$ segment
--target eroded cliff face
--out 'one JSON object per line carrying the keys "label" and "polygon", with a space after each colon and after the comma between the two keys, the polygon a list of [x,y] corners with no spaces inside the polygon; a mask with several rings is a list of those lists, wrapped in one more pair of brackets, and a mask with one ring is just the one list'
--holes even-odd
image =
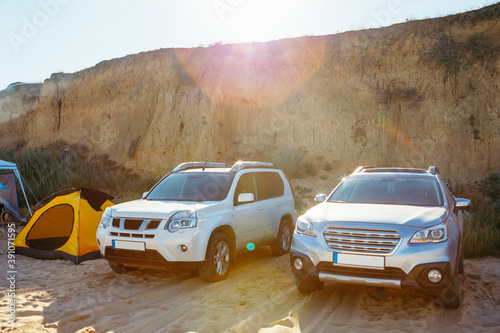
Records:
{"label": "eroded cliff face", "polygon": [[59,140],[88,147],[92,151],[108,154],[110,158],[132,169],[158,175],[166,173],[172,165],[191,160],[233,162],[237,159],[272,159],[272,155],[285,149],[299,151],[317,164],[328,162],[341,172],[350,172],[358,165],[424,167],[436,164],[447,178],[472,181],[500,169],[500,96],[499,92],[500,4],[473,12],[440,19],[411,22],[381,29],[345,33],[331,36],[298,38],[271,42],[186,49],[163,49],[102,62],[94,67],[72,74],[54,74],[41,85],[20,85],[0,92],[0,146],[42,147]]}

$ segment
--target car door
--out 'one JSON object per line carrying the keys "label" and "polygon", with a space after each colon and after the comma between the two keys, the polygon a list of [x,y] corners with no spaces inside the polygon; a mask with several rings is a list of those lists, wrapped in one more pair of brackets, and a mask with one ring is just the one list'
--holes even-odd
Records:
{"label": "car door", "polygon": [[[250,243],[255,244],[261,243],[264,239],[265,234],[266,222],[262,203],[258,199],[256,180],[255,173],[244,173],[239,179],[236,188],[233,201],[234,207],[234,227],[236,235],[236,247],[237,251],[246,248]],[[242,193],[252,193],[254,197],[254,202],[238,203],[238,196]]]}
{"label": "car door", "polygon": [[276,172],[260,172],[255,175],[257,190],[257,197],[263,212],[264,218],[265,228],[263,231],[264,240],[268,240],[276,238],[278,231],[281,218],[281,209],[282,197],[284,193],[284,185],[280,175]]}

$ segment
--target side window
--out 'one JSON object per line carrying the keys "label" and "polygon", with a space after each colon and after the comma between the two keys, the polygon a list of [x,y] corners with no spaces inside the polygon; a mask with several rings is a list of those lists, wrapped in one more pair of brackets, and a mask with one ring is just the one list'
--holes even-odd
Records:
{"label": "side window", "polygon": [[236,187],[234,199],[234,205],[237,205],[237,202],[239,194],[244,193],[252,193],[254,196],[256,202],[258,199],[256,190],[256,186],[254,177],[254,173],[246,173],[248,174],[243,174],[240,178]]}
{"label": "side window", "polygon": [[284,193],[284,185],[282,180],[278,173],[274,172],[264,172],[260,173],[256,173],[256,177],[258,200],[264,200],[268,199],[282,196]]}
{"label": "side window", "polygon": [[274,186],[275,197],[280,197],[284,195],[284,186],[283,181],[281,177],[278,173],[274,172],[270,173],[268,173],[268,174],[271,179]]}
{"label": "side window", "polygon": [[262,172],[256,174],[256,181],[258,193],[258,200],[264,200],[269,199],[275,197],[274,186],[273,182],[270,176],[270,173],[266,173]]}
{"label": "side window", "polygon": [[237,205],[237,200],[240,193],[253,193],[255,201],[263,200],[284,196],[284,185],[280,175],[276,172],[257,172],[255,173],[247,173],[241,176],[236,187],[234,201],[234,205]]}

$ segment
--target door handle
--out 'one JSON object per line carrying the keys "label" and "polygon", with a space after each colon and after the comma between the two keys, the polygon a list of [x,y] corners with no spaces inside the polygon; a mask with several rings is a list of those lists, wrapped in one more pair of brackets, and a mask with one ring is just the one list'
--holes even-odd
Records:
{"label": "door handle", "polygon": [[260,205],[259,207],[257,207],[258,212],[259,211],[263,211],[263,209]]}

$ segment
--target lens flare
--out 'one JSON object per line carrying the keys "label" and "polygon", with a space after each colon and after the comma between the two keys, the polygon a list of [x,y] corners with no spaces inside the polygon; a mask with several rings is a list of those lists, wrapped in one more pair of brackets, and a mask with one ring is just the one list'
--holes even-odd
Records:
{"label": "lens flare", "polygon": [[382,125],[383,130],[391,136],[395,138],[400,144],[410,151],[416,156],[418,156],[420,161],[423,161],[424,154],[416,144],[410,139],[405,135],[405,133],[396,126],[387,118],[382,115],[379,116],[379,121]]}
{"label": "lens flare", "polygon": [[204,48],[174,49],[177,58],[194,81],[213,102],[233,106],[257,107],[272,106],[281,104],[303,87],[324,63],[325,53],[325,37],[314,37],[300,38],[263,43],[220,45]]}

